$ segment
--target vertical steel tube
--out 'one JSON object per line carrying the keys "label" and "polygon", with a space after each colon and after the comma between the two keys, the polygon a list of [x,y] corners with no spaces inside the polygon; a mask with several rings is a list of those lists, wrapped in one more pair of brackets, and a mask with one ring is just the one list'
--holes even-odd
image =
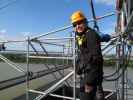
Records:
{"label": "vertical steel tube", "polygon": [[[122,76],[121,81],[122,85],[121,94],[121,100],[125,100],[125,64],[122,69]],[[125,52],[125,47],[124,38],[122,36],[122,64],[124,64]],[[122,10],[121,17],[121,29],[123,35],[124,29],[124,12]]]}
{"label": "vertical steel tube", "polygon": [[27,64],[27,69],[26,82],[26,100],[29,100],[29,73],[28,75],[29,71],[29,44],[30,38],[28,37],[27,41],[28,39],[27,44],[27,56],[26,60]]}
{"label": "vertical steel tube", "polygon": [[[118,70],[119,66],[119,58],[120,60],[119,55],[119,51],[118,53],[119,49],[119,40],[117,40],[116,47],[116,60],[117,58],[116,65],[116,70]],[[119,80],[116,80],[115,85],[117,95],[117,99],[119,100],[119,89],[118,84],[119,86]],[[117,76],[119,76],[119,73],[117,73]]]}
{"label": "vertical steel tube", "polygon": [[[73,87],[73,96],[74,100],[76,100],[76,72],[75,59],[75,48],[76,46],[75,45],[76,41],[75,43],[75,38],[73,38],[73,66],[74,70],[73,79],[74,80]],[[76,37],[75,35],[74,37]]]}

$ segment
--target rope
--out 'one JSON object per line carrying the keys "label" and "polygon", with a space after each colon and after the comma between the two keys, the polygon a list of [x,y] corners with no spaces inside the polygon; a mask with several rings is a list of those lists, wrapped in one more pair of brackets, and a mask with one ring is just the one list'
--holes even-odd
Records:
{"label": "rope", "polygon": [[[112,75],[104,77],[104,80],[107,81],[115,81],[119,79],[122,75],[124,73],[121,72],[117,77],[113,78],[107,79],[107,77],[111,77],[111,76],[115,75],[115,73],[118,72],[119,72],[119,70],[123,67],[120,66],[116,72],[114,73]],[[129,61],[131,57],[131,48],[129,48],[127,53],[126,56],[124,67],[124,72],[126,70],[129,63]],[[129,53],[128,54],[128,52],[129,52]]]}
{"label": "rope", "polygon": [[95,10],[93,5],[93,1],[91,0],[89,0],[89,1],[91,8],[92,13],[94,21],[94,30],[95,28],[98,32],[99,30],[98,24],[96,19],[97,19],[95,14]]}

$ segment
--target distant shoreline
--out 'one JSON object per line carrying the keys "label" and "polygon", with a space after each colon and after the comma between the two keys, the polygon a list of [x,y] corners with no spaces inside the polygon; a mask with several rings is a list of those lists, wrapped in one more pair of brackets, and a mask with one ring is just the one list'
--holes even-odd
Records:
{"label": "distant shoreline", "polygon": [[[72,64],[72,61],[70,60],[54,59],[55,58],[51,59],[41,59],[33,58],[35,59],[30,58],[29,61],[29,63],[34,64],[66,64],[64,63]],[[16,63],[26,63],[26,56],[22,54],[1,54],[10,60]],[[104,61],[103,65],[109,67],[107,66],[112,66],[116,65],[116,58],[115,60],[113,56],[111,56],[109,57],[104,59]],[[128,67],[133,67],[133,61],[132,58],[129,62]],[[0,58],[0,62],[4,62],[1,60]]]}

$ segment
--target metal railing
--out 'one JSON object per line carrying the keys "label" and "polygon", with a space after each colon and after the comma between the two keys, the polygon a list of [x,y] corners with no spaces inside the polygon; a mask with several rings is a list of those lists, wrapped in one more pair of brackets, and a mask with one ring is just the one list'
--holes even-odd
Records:
{"label": "metal railing", "polygon": [[[0,55],[0,57],[4,62],[8,63],[11,67],[20,72],[24,73],[24,75],[26,83],[26,87],[27,95],[26,99],[29,100],[29,92],[40,94],[40,95],[35,98],[35,100],[40,100],[46,96],[48,95],[66,99],[73,100],[78,100],[80,99],[76,99],[76,80],[75,65],[76,51],[75,53],[76,48],[75,43],[75,35],[71,33],[70,36],[66,37],[52,38],[45,37],[49,35],[55,34],[61,31],[64,31],[72,27],[71,25],[56,30],[54,31],[48,32],[44,34],[38,36],[32,37],[28,37],[27,39],[20,41],[6,41],[1,43],[19,42],[23,42],[27,43],[26,48],[27,46],[27,50],[20,51],[23,55],[24,53],[27,60],[27,68],[26,70],[22,69],[22,67],[17,65],[13,62],[6,58],[2,55]],[[120,55],[120,50],[119,45],[120,47],[124,46],[123,48],[124,51],[125,46],[124,40],[122,41],[119,39],[123,38],[121,34],[117,34],[119,35],[114,39],[113,39],[107,44],[102,48],[102,52],[103,50],[105,55],[106,54],[114,48],[119,49],[118,52],[116,49],[116,60],[117,58],[116,64],[116,68],[115,72],[110,74],[105,77],[107,81],[116,81],[116,92],[118,95],[118,97],[122,94],[126,92],[123,91],[125,90],[123,85],[122,84],[122,88],[119,86],[120,78],[123,77],[125,78],[124,73],[126,70],[126,68],[120,66],[122,62],[120,61],[125,61],[124,59],[125,55],[125,51]],[[58,78],[54,72],[57,72],[61,77],[61,79],[56,83],[44,91],[35,90],[30,88],[30,80],[33,79],[44,77],[48,74],[51,74],[57,80]],[[45,69],[46,67],[46,70],[42,70],[38,72],[32,72],[30,69],[30,61],[31,59],[48,60],[54,61],[55,59],[55,63],[52,63],[51,65],[46,64]],[[73,97],[70,97],[53,94],[52,92],[57,89],[64,84],[68,85],[73,87]],[[114,15],[114,13],[110,13],[103,16],[99,17],[98,17],[94,20],[97,20],[110,16]],[[48,48],[55,46],[55,48],[51,50],[53,50],[53,52],[57,52],[58,50],[58,54],[50,54]],[[63,71],[69,67],[72,71],[66,74],[66,73]],[[58,64],[61,60],[61,66],[62,64],[61,68],[59,64]],[[67,79],[71,79],[72,83],[73,84],[70,84],[70,80]],[[87,22],[95,21],[92,19]],[[53,68],[51,68],[49,67],[53,64]],[[116,32],[119,33],[124,33],[124,31],[122,32]],[[123,89],[121,93],[119,92],[121,91],[120,89]],[[38,44],[40,48],[39,50],[38,48]],[[47,45],[50,47],[45,47]],[[8,50],[11,52],[14,52],[10,50]],[[24,82],[24,79],[21,80]],[[119,98],[118,99],[118,100],[122,100]],[[121,55],[122,56],[124,57],[121,58]],[[110,48],[108,47],[113,46]],[[125,32],[127,32],[126,29]],[[3,51],[2,51],[3,53],[5,52]],[[124,70],[123,71],[123,72],[120,71]],[[108,95],[109,96],[113,94]],[[66,40],[65,42],[63,41]],[[70,64],[71,61],[71,66]],[[40,50],[41,48],[41,52]]]}

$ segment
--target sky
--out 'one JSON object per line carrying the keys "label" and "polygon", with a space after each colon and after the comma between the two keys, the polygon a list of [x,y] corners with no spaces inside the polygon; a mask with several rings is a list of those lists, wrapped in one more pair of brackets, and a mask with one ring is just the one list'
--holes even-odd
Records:
{"label": "sky", "polygon": [[[17,1],[7,6],[6,8],[2,9],[1,8],[9,2],[14,0],[0,0],[0,41],[9,40],[20,40],[24,39],[28,36],[34,36],[47,33],[48,32],[71,24],[70,19],[70,15],[71,17],[72,13],[78,10],[81,10],[89,20],[90,19],[92,18],[91,9],[89,4],[89,0],[15,0]],[[115,11],[115,0],[93,0],[94,4],[94,7],[96,12],[96,16],[102,16],[108,13]],[[98,21],[98,24],[102,33],[106,33],[108,34],[113,33],[115,28],[116,22],[116,16],[112,16]],[[62,33],[60,35],[64,36],[66,35]],[[93,26],[92,23],[89,25]]]}

